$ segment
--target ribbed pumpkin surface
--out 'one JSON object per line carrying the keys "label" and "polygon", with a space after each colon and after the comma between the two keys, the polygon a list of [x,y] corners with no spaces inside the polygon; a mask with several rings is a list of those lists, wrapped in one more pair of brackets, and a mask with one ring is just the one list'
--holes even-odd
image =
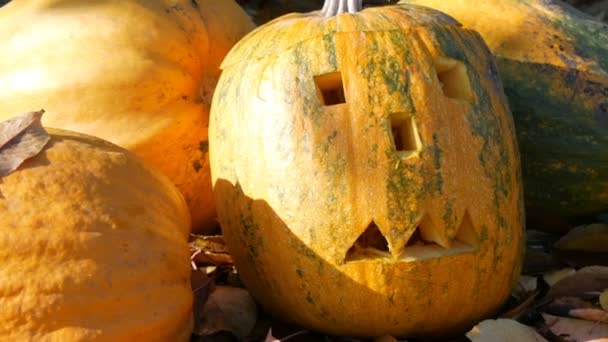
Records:
{"label": "ribbed pumpkin surface", "polygon": [[526,0],[450,0],[405,0],[404,2],[432,7],[453,16],[466,27],[479,32],[497,58],[497,63],[514,116],[521,153],[527,216],[533,227],[549,230],[568,229],[567,220],[575,220],[583,216],[592,216],[608,210],[608,25],[596,21],[558,1]]}
{"label": "ribbed pumpkin surface", "polygon": [[461,330],[495,311],[507,297],[519,273],[522,254],[523,216],[521,180],[513,124],[491,55],[477,33],[462,29],[450,18],[432,10],[411,6],[393,6],[324,18],[317,13],[287,15],[264,26],[244,38],[225,59],[223,73],[214,96],[210,125],[210,161],[219,217],[227,243],[244,282],[264,307],[277,316],[317,330],[348,336],[379,336],[387,333],[398,336],[441,335]]}
{"label": "ribbed pumpkin surface", "polygon": [[22,112],[44,109],[46,113],[43,123],[47,126],[62,128],[94,135],[129,149],[166,174],[183,193],[192,213],[193,230],[204,231],[216,225],[214,204],[211,193],[208,157],[207,127],[210,99],[220,72],[219,64],[233,44],[255,26],[233,0],[123,0],[119,1],[15,0],[0,10],[0,49],[5,57],[0,59],[0,120]]}
{"label": "ribbed pumpkin surface", "polygon": [[0,341],[155,341],[159,340],[188,341],[191,330],[192,293],[190,287],[189,250],[187,244],[189,217],[187,207],[181,195],[170,181],[121,148],[98,139],[65,131],[50,130],[51,140],[40,154],[24,162],[17,171],[0,179],[0,304]]}

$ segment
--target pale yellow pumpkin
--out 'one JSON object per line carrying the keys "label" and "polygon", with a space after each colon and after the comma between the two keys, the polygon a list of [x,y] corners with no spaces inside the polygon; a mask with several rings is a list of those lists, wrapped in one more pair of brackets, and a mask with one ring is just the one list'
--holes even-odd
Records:
{"label": "pale yellow pumpkin", "polygon": [[129,149],[166,174],[183,193],[190,208],[194,231],[209,231],[216,224],[207,153],[207,125],[210,100],[219,74],[219,64],[232,45],[255,26],[234,0],[113,0],[90,1],[60,0],[14,0],[0,10],[0,90],[0,120],[27,111],[45,109],[44,124],[97,136]]}
{"label": "pale yellow pumpkin", "polygon": [[22,164],[16,171],[0,179],[0,341],[188,341],[192,325],[192,294],[190,286],[189,250],[187,243],[190,219],[185,201],[173,184],[161,173],[151,168],[124,149],[96,138],[61,130],[50,130],[51,138],[42,152]]}

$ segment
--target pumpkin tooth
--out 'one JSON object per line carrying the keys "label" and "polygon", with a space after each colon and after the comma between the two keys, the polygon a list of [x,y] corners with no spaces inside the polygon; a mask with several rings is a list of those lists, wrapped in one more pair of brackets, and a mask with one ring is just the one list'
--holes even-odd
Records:
{"label": "pumpkin tooth", "polygon": [[411,261],[441,257],[448,255],[453,255],[475,251],[479,249],[479,241],[469,213],[465,211],[458,229],[454,237],[446,240],[438,235],[439,227],[435,225],[429,215],[425,214],[411,234],[404,248],[398,254],[400,259],[407,261]]}
{"label": "pumpkin tooth", "polygon": [[469,214],[468,209],[463,216],[457,232],[454,238],[455,241],[463,243],[475,249],[479,249],[479,239],[474,227],[470,214]]}
{"label": "pumpkin tooth", "polygon": [[[424,241],[428,243],[434,243],[439,245],[445,248],[449,248],[451,245],[451,241],[447,237],[445,233],[445,229],[442,230],[440,226],[436,224],[437,220],[432,220],[430,215],[425,215],[419,224],[417,229],[420,233],[420,238]],[[408,245],[411,243],[408,241]]]}
{"label": "pumpkin tooth", "polygon": [[478,249],[478,239],[471,221],[470,216],[467,211],[464,216],[461,224],[454,240],[450,240],[448,246],[443,246],[436,242],[429,239],[429,230],[434,228],[430,224],[429,216],[425,216],[420,225],[415,228],[402,253],[399,254],[399,259],[405,261],[416,261],[434,258],[444,257],[448,255],[455,255],[477,251]]}

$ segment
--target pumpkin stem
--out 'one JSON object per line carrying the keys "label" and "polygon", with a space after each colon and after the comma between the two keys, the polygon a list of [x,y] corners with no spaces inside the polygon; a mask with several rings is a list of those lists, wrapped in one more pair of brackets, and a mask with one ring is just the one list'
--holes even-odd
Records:
{"label": "pumpkin stem", "polygon": [[356,13],[362,10],[362,0],[325,0],[324,6],[321,11],[322,15],[327,18],[340,14],[345,13]]}

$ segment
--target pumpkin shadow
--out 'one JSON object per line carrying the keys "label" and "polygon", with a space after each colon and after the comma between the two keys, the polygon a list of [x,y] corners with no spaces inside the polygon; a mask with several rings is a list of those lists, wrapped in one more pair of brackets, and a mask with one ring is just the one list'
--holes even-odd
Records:
{"label": "pumpkin shadow", "polygon": [[[326,260],[295,235],[267,201],[250,197],[243,190],[238,182],[234,184],[224,179],[218,179],[214,185],[219,217],[227,244],[244,284],[267,313],[281,321],[316,331],[334,335],[360,337],[376,337],[388,334],[407,338],[418,337],[430,338],[456,336],[463,333],[476,323],[455,313],[441,312],[441,303],[433,301],[433,294],[437,292],[436,285],[428,278],[420,279],[420,286],[411,290],[419,293],[428,313],[418,307],[410,308],[388,295],[374,290],[364,283],[374,283],[375,274],[368,272],[357,280],[344,272],[345,264],[335,265]],[[379,274],[377,284],[393,276],[398,284],[404,275],[397,271],[394,275]],[[445,327],[438,332],[435,316],[448,317],[452,314],[451,320],[442,323]],[[429,319],[436,322],[429,324]],[[409,335],[403,337],[404,331]]]}

